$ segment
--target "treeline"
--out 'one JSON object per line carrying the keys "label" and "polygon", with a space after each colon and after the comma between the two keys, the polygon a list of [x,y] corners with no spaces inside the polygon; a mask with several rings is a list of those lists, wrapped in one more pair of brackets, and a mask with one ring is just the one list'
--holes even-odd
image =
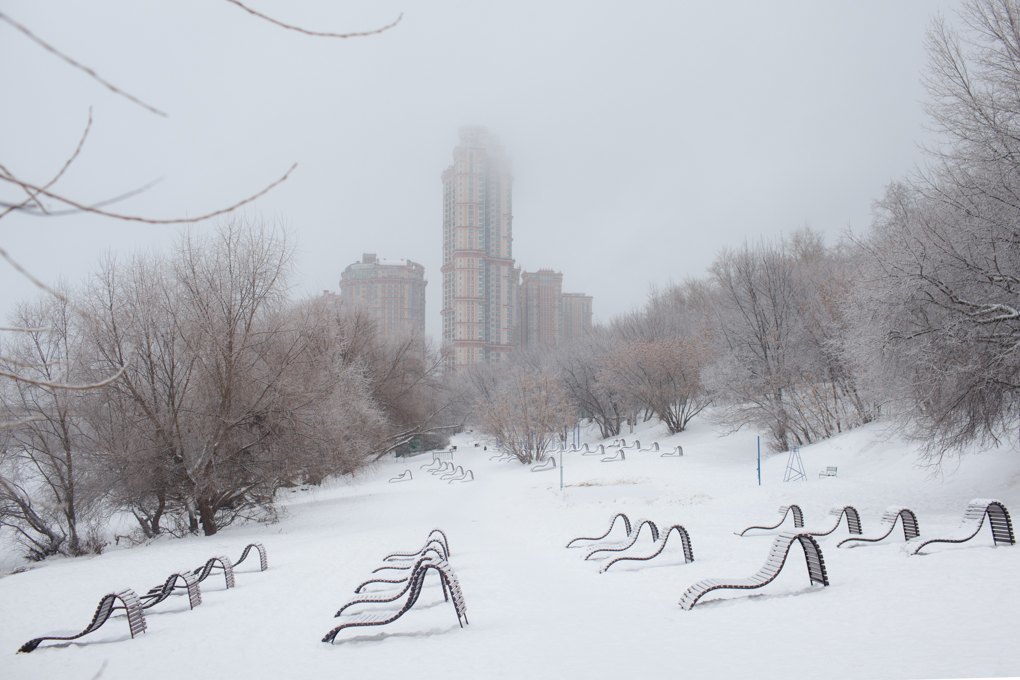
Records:
{"label": "treeline", "polygon": [[748,426],[767,433],[774,451],[810,443],[882,416],[900,419],[924,443],[930,463],[975,441],[986,443],[1014,435],[1020,404],[1020,7],[1016,0],[971,0],[962,9],[962,35],[936,20],[928,35],[929,66],[925,75],[931,120],[941,136],[926,168],[910,178],[892,184],[877,203],[872,229],[828,248],[808,229],[784,239],[758,241],[720,254],[705,276],[654,294],[642,311],[599,328],[589,338],[564,349],[523,355],[498,372],[480,371],[472,378],[479,422],[525,463],[542,456],[557,434],[575,423],[579,414],[597,423],[603,437],[614,437],[628,419],[656,417],[677,433],[707,406],[733,429]]}
{"label": "treeline", "polygon": [[294,303],[286,296],[290,252],[282,235],[274,230],[233,222],[201,237],[186,235],[171,254],[107,260],[85,285],[21,305],[12,321],[17,328],[3,348],[1,369],[12,379],[0,381],[3,428],[0,432],[0,525],[12,528],[28,556],[38,559],[55,553],[76,554],[102,548],[102,529],[113,511],[131,512],[143,537],[201,531],[209,535],[238,518],[272,516],[274,495],[280,487],[317,482],[330,475],[347,474],[414,438],[444,431],[441,420],[451,401],[437,380],[438,357],[417,338],[383,338],[363,311],[346,308],[334,294]]}

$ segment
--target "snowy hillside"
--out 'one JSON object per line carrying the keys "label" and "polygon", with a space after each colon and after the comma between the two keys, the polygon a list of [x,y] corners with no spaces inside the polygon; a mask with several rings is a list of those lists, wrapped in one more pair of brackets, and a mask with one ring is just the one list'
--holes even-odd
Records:
{"label": "snowy hillside", "polygon": [[[904,505],[916,511],[923,537],[953,532],[971,498],[995,498],[1020,517],[1020,452],[1015,442],[947,465],[940,476],[916,465],[916,448],[875,424],[803,450],[807,481],[784,483],[785,454],[765,459],[759,488],[755,468],[755,435],[741,432],[722,438],[703,417],[688,432],[668,438],[657,426],[633,433],[646,446],[656,440],[664,451],[682,443],[682,459],[628,450],[626,462],[601,464],[598,456],[564,455],[564,491],[559,491],[559,471],[533,472],[518,464],[494,462],[473,433],[457,435],[454,461],[475,472],[474,483],[449,484],[419,469],[431,456],[382,463],[354,481],[290,494],[278,525],[232,527],[211,538],[168,540],[89,558],[52,560],[34,569],[0,578],[0,678],[105,678],[463,678],[930,678],[1020,675],[1020,652],[1014,643],[1020,624],[1020,547],[994,547],[987,528],[968,544],[934,546],[921,556],[907,556],[900,528],[882,543],[837,549],[847,525],[819,540],[832,585],[810,587],[800,549],[795,546],[780,578],[762,589],[713,591],[689,612],[677,604],[686,587],[703,578],[749,576],[762,566],[774,538],[766,533],[740,538],[734,531],[778,520],[778,506],[797,502],[804,510],[807,529],[825,528],[830,506],[848,504],[859,509],[865,535],[874,532],[887,505]],[[389,552],[418,549],[434,526],[446,531],[471,624],[460,630],[456,615],[431,579],[417,607],[391,626],[343,630],[332,647],[319,640],[335,623],[334,613]],[[269,570],[259,573],[249,561],[238,570],[236,588],[225,592],[221,577],[203,583],[203,604],[192,611],[178,595],[147,611],[148,631],[132,641],[121,617],[72,644],[46,642],[32,654],[14,654],[23,641],[51,632],[75,633],[86,625],[101,595],[130,586],[141,593],[177,569],[198,566],[212,555],[236,556],[248,542],[261,541],[268,550]],[[584,561],[585,550],[564,548],[572,537],[600,535],[616,512],[688,528],[696,560],[685,565],[678,542],[654,561],[622,563],[601,575],[598,560]],[[414,480],[390,485],[386,480],[410,468]],[[825,466],[838,466],[838,477],[818,479]]]}

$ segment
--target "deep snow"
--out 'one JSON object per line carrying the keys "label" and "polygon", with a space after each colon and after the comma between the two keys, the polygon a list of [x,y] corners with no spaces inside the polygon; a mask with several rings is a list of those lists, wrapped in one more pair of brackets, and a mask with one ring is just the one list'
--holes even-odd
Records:
{"label": "deep snow", "polygon": [[[923,556],[907,556],[900,528],[883,543],[837,550],[847,526],[820,540],[832,585],[810,587],[798,547],[778,580],[758,591],[712,591],[690,612],[677,606],[684,589],[702,578],[751,576],[765,561],[773,536],[735,536],[747,525],[775,522],[779,505],[801,504],[809,530],[826,526],[830,506],[848,504],[859,509],[865,535],[875,531],[884,508],[899,503],[916,511],[923,537],[953,532],[972,497],[996,498],[1020,515],[1020,449],[1014,441],[946,465],[941,475],[917,465],[917,448],[877,423],[802,449],[807,481],[783,483],[786,454],[764,457],[760,488],[755,473],[755,435],[741,432],[724,437],[703,417],[687,432],[668,438],[660,425],[634,432],[645,446],[656,440],[664,450],[683,444],[683,459],[628,451],[625,463],[599,463],[599,456],[564,454],[564,491],[559,491],[559,470],[533,473],[520,464],[491,462],[477,433],[457,435],[455,462],[475,471],[475,483],[449,484],[420,470],[430,456],[385,461],[352,481],[287,494],[279,524],[230,527],[214,537],[167,540],[87,558],[52,560],[34,569],[0,578],[0,678],[94,678],[183,678],[401,677],[506,678],[944,678],[1020,675],[1020,652],[1014,642],[1020,626],[1020,546],[994,548],[987,528],[969,544],[934,546]],[[332,647],[319,640],[336,623],[333,614],[389,552],[418,549],[432,527],[442,527],[450,539],[451,561],[464,590],[470,624],[463,630],[435,584],[428,586],[416,608],[390,627],[344,630]],[[176,569],[197,566],[214,554],[235,558],[247,542],[262,541],[269,552],[269,570],[260,574],[250,560],[239,569],[236,588],[224,592],[222,579],[205,581],[202,605],[191,612],[182,596],[148,610],[148,632],[132,641],[122,618],[71,644],[48,642],[31,654],[13,653],[27,639],[56,631],[76,632],[85,626],[102,594],[129,586],[141,593]],[[600,535],[618,511],[665,526],[680,522],[690,532],[695,562],[684,564],[678,541],[652,563],[622,563],[601,575],[598,560],[583,561],[585,550],[564,548],[571,537]],[[414,473],[411,482],[386,483],[407,468]],[[817,479],[818,470],[838,465],[838,477]]]}

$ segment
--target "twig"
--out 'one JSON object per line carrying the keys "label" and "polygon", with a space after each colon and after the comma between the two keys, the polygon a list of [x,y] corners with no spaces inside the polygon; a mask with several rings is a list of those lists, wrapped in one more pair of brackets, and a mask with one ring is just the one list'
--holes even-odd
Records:
{"label": "twig", "polygon": [[73,67],[79,69],[110,90],[157,115],[167,117],[166,113],[146,103],[114,85],[97,74],[93,69],[78,62],[69,56],[61,52],[31,32],[28,28],[12,19],[0,11],[0,19],[12,26],[41,47],[60,58]]}
{"label": "twig", "polygon": [[[32,206],[11,204],[0,201],[0,207],[18,209],[24,214],[38,217],[63,216],[83,212],[78,209],[71,209],[55,211],[54,210],[34,209]],[[144,185],[113,197],[90,204],[88,208],[97,208],[115,203],[140,194],[146,191],[162,181],[162,176]],[[0,217],[4,216],[0,213]]]}
{"label": "twig", "polygon": [[156,219],[141,216],[129,215],[111,212],[88,206],[15,177],[8,172],[0,173],[0,181],[5,181],[37,192],[42,195],[82,211],[124,221],[137,222],[152,224],[181,224],[192,223],[207,220],[233,211],[258,199],[286,180],[297,166],[296,162],[279,178],[268,185],[260,191],[228,207],[193,217],[185,218]]}
{"label": "twig", "polygon": [[0,377],[5,377],[20,382],[48,388],[75,391],[82,391],[102,388],[110,384],[120,378],[127,369],[127,365],[122,365],[115,374],[99,382],[88,384],[74,384],[56,383],[38,380],[5,371],[0,370]]}
{"label": "twig", "polygon": [[396,26],[402,19],[402,12],[395,21],[380,28],[364,32],[338,33],[314,31],[288,24],[255,10],[238,0],[224,0],[227,2],[236,6],[252,15],[282,28],[298,32],[309,36],[345,39],[363,37],[380,34]]}

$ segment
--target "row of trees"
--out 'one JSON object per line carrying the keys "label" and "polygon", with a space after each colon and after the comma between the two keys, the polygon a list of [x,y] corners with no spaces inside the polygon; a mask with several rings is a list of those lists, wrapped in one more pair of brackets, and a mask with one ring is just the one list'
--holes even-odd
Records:
{"label": "row of trees", "polygon": [[[240,517],[260,517],[272,512],[274,495],[281,486],[319,482],[328,475],[348,474],[417,435],[443,429],[441,421],[450,402],[437,381],[438,358],[417,338],[381,338],[363,310],[346,308],[334,294],[293,304],[285,295],[290,252],[279,231],[231,222],[204,239],[186,235],[172,254],[106,261],[86,286],[19,307],[14,321],[21,330],[3,349],[3,370],[20,378],[2,384],[3,419],[8,423],[0,451],[0,523],[12,527],[34,558],[60,552],[75,554],[98,546],[96,527],[111,510],[129,510],[144,535],[203,531],[207,535]],[[97,383],[114,373],[119,376],[100,390],[65,389]]]}
{"label": "row of trees", "polygon": [[[551,433],[572,426],[579,413],[597,424],[604,438],[619,434],[621,421],[655,416],[676,433],[711,402],[718,406],[713,412],[732,428],[750,426],[769,433],[774,451],[810,443],[884,415],[899,418],[925,443],[932,462],[973,442],[997,440],[1015,431],[1020,404],[1020,7],[1016,0],[970,0],[961,13],[962,34],[936,20],[928,36],[929,67],[925,75],[931,119],[942,134],[940,145],[930,149],[930,164],[913,178],[892,183],[877,205],[872,229],[829,248],[810,230],[721,252],[706,276],[653,295],[643,311],[614,321],[571,347],[521,358],[500,372],[475,379],[479,419],[524,462],[543,457]],[[525,386],[542,388],[539,399],[527,399]]]}

